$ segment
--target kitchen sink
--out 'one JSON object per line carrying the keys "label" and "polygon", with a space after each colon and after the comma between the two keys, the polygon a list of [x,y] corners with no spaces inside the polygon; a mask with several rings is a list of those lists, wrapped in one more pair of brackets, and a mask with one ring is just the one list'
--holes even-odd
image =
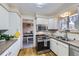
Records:
{"label": "kitchen sink", "polygon": [[61,36],[57,36],[56,39],[61,40],[68,41],[72,41],[72,40],[65,38]]}

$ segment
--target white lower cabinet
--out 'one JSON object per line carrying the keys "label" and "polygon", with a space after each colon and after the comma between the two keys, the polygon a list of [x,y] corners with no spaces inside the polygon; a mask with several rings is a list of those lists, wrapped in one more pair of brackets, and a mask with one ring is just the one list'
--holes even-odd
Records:
{"label": "white lower cabinet", "polygon": [[66,44],[62,42],[58,41],[54,39],[50,39],[50,48],[56,55],[61,56],[68,56],[69,54],[69,48],[68,44]]}
{"label": "white lower cabinet", "polygon": [[50,49],[56,54],[58,54],[57,49],[57,45],[58,47],[57,42],[57,41],[53,39],[50,39]]}
{"label": "white lower cabinet", "polygon": [[19,52],[20,48],[20,40],[17,40],[16,42],[5,51],[4,52],[1,56],[17,56]]}
{"label": "white lower cabinet", "polygon": [[69,45],[61,42],[59,40],[58,43],[58,56],[68,56],[69,54]]}

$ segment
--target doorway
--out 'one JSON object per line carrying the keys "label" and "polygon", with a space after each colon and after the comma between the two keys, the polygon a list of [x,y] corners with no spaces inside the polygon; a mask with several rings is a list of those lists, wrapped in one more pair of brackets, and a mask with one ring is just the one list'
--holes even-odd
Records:
{"label": "doorway", "polygon": [[33,20],[29,20],[25,19],[23,21],[23,48],[29,48],[33,47]]}

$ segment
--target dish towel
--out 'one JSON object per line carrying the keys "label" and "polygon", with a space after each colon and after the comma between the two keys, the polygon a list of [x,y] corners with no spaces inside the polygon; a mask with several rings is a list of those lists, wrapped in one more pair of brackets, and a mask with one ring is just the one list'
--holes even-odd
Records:
{"label": "dish towel", "polygon": [[44,40],[44,47],[47,47],[47,40]]}

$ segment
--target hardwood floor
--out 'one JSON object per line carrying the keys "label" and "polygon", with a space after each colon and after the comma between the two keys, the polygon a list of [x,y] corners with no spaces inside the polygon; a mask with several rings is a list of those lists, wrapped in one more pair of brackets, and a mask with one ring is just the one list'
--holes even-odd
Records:
{"label": "hardwood floor", "polygon": [[22,48],[18,55],[19,56],[57,56],[51,51],[45,53],[42,53],[38,54],[35,49],[36,48],[24,48],[23,50]]}

